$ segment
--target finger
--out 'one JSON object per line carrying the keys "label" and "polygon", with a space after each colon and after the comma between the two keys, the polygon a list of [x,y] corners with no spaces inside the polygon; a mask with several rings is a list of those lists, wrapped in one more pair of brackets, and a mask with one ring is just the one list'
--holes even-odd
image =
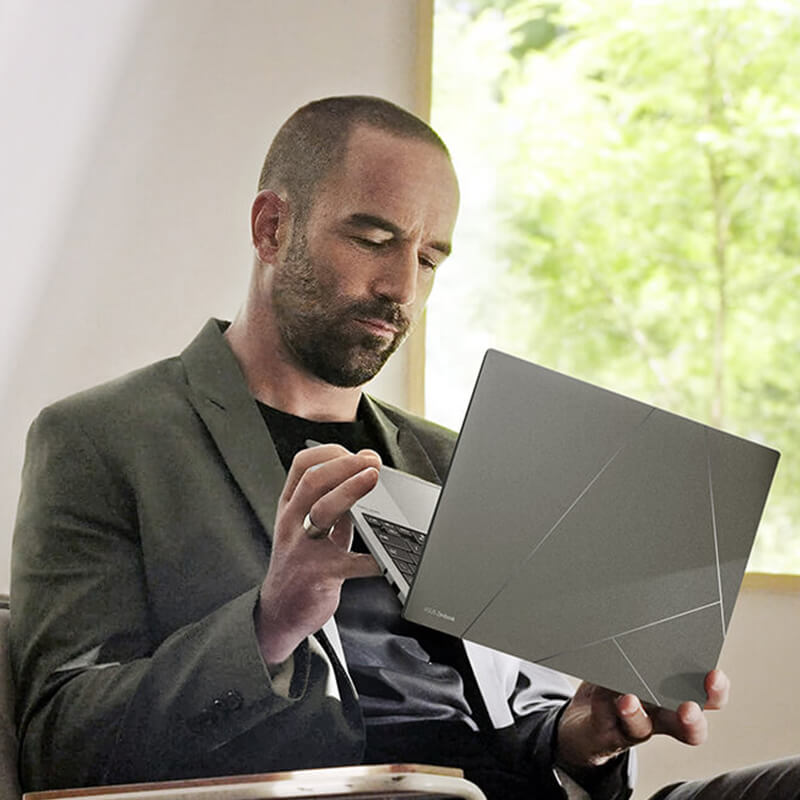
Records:
{"label": "finger", "polygon": [[706,718],[698,704],[693,702],[686,702],[680,705],[676,713],[680,728],[678,734],[674,737],[689,745],[699,745],[706,741],[708,730],[708,724]]}
{"label": "finger", "polygon": [[691,702],[685,702],[680,705],[676,712],[665,708],[657,708],[652,711],[655,733],[665,734],[688,745],[697,745],[703,743],[707,737],[708,728],[705,716],[697,703]]}
{"label": "finger", "polygon": [[716,669],[709,672],[705,679],[705,689],[707,696],[707,701],[704,707],[710,710],[718,710],[724,707],[728,702],[730,691],[730,681],[725,673],[722,670]]}
{"label": "finger", "polygon": [[[354,503],[374,488],[378,480],[378,471],[374,465],[369,465],[354,474],[347,477],[343,480],[324,484],[327,490],[311,502],[309,513],[318,527],[323,528],[336,525],[347,514]],[[295,497],[299,503],[316,495],[320,484],[315,482],[313,489],[309,488],[308,493],[304,490],[305,479],[298,487]],[[337,470],[337,477],[342,473]]]}
{"label": "finger", "polygon": [[280,499],[284,504],[290,501],[300,481],[307,470],[320,465],[326,462],[350,454],[343,446],[336,444],[324,444],[299,451],[293,458]]}
{"label": "finger", "polygon": [[647,712],[639,698],[632,694],[625,694],[616,699],[616,704],[618,719],[618,726],[628,745],[643,742],[650,738],[654,732],[654,725],[653,720]]}
{"label": "finger", "polygon": [[[375,469],[381,464],[377,454],[368,452],[353,454],[345,451],[345,453],[310,464],[297,481],[293,491],[284,506],[284,513],[290,515],[293,523],[301,520],[325,494],[336,488],[358,473],[369,467]],[[320,528],[330,527],[342,514],[342,510],[328,515],[320,514],[321,509],[311,515],[315,525]],[[305,462],[302,460],[292,466],[302,467]]]}
{"label": "finger", "polygon": [[353,537],[353,525],[349,515],[344,515],[335,524],[329,536],[331,541],[345,551],[349,551],[352,545]]}
{"label": "finger", "polygon": [[381,570],[378,564],[370,554],[360,553],[343,553],[338,573],[341,576],[345,579],[371,577],[381,576]]}

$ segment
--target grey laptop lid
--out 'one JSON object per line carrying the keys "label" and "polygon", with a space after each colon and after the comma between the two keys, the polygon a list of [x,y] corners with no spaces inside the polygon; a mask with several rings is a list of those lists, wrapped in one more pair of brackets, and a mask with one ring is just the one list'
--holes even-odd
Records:
{"label": "grey laptop lid", "polygon": [[408,619],[580,677],[670,708],[687,699],[704,700],[704,674],[716,665],[778,458],[777,451],[491,349],[485,357],[403,614]]}

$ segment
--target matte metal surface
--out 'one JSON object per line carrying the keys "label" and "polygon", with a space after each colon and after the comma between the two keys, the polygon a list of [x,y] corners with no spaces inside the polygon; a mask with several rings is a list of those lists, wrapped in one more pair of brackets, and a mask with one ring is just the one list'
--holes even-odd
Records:
{"label": "matte metal surface", "polygon": [[487,352],[433,521],[424,556],[406,604],[406,618],[576,675],[672,708],[687,699],[702,699],[702,676],[716,664],[779,454],[768,448],[497,351]]}

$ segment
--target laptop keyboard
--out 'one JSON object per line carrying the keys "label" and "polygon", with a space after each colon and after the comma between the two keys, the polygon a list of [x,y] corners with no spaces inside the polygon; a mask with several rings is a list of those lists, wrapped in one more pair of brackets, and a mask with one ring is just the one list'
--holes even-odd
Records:
{"label": "laptop keyboard", "polygon": [[363,517],[379,539],[399,570],[411,585],[421,556],[426,534],[420,531],[391,522],[365,513]]}

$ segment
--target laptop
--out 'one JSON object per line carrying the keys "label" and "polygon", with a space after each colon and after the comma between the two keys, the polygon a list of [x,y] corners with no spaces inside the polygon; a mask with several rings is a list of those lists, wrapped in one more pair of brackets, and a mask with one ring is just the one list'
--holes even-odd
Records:
{"label": "laptop", "polygon": [[775,450],[496,350],[489,350],[484,357],[443,487],[384,466],[377,486],[351,509],[355,526],[401,599],[406,619],[673,709],[686,700],[705,701],[704,676],[717,663],[779,455]]}

